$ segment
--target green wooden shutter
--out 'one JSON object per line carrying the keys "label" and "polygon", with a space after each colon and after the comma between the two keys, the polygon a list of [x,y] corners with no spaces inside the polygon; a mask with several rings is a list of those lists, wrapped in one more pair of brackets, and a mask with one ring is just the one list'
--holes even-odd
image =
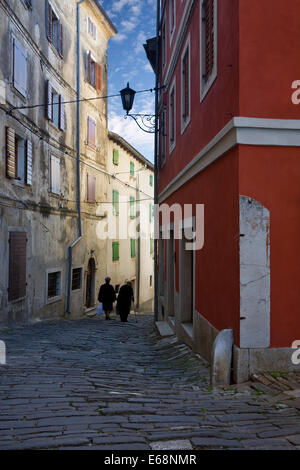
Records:
{"label": "green wooden shutter", "polygon": [[119,242],[113,242],[112,245],[113,261],[115,261],[119,260]]}
{"label": "green wooden shutter", "polygon": [[119,163],[119,150],[117,149],[113,149],[113,163],[114,165],[118,165]]}
{"label": "green wooden shutter", "polygon": [[113,191],[113,214],[115,215],[119,215],[119,195],[118,191],[114,190]]}
{"label": "green wooden shutter", "polygon": [[154,207],[150,202],[149,209],[149,221],[152,222],[153,216],[153,211]]}
{"label": "green wooden shutter", "polygon": [[154,242],[153,238],[150,238],[150,254],[153,254],[154,250]]}
{"label": "green wooden shutter", "polygon": [[150,182],[149,180],[150,186],[153,186],[153,176],[154,175],[150,174]]}
{"label": "green wooden shutter", "polygon": [[136,241],[135,239],[131,239],[131,258],[135,258],[136,256]]}
{"label": "green wooden shutter", "polygon": [[135,172],[134,162],[130,162],[130,175],[134,176]]}
{"label": "green wooden shutter", "polygon": [[133,219],[135,218],[135,198],[132,196],[130,196],[130,218]]}

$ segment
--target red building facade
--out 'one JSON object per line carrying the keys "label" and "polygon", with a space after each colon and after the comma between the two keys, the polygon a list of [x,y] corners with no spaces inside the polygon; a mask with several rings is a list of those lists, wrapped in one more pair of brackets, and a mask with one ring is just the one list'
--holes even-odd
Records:
{"label": "red building facade", "polygon": [[[211,356],[214,340],[223,329],[232,329],[234,338],[234,381],[239,382],[247,379],[254,370],[296,369],[291,360],[293,342],[300,339],[300,265],[299,261],[300,219],[300,131],[299,108],[292,103],[292,84],[297,78],[299,55],[297,44],[299,27],[300,5],[297,0],[290,0],[288,6],[278,0],[162,0],[160,31],[160,85],[165,85],[159,104],[160,123],[159,150],[159,205],[193,204],[193,215],[187,218],[183,215],[178,228],[174,217],[167,224],[160,218],[160,233],[170,233],[169,239],[161,238],[159,244],[159,319],[167,321],[179,337],[209,361]],[[204,204],[204,246],[197,251],[187,250],[184,238],[177,239],[176,231],[195,228],[196,204]]]}

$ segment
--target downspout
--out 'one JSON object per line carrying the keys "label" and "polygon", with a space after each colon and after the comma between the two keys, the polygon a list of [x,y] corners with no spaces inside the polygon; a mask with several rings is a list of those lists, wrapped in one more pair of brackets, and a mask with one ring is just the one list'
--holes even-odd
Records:
{"label": "downspout", "polygon": [[137,211],[136,216],[138,217],[139,223],[139,229],[137,232],[137,281],[136,302],[136,310],[138,311],[140,303],[140,283],[141,261],[141,251],[140,253],[141,243],[140,232],[141,228],[140,209],[140,183],[139,174],[140,172],[138,170],[137,174],[136,185],[136,205],[137,203],[136,209]]}
{"label": "downspout", "polygon": [[80,110],[80,100],[81,92],[80,94],[81,64],[81,55],[80,32],[80,5],[87,0],[80,0],[77,4],[77,117],[76,148],[77,153],[76,166],[76,176],[77,198],[77,211],[78,217],[77,222],[78,238],[68,247],[67,285],[66,313],[71,314],[70,304],[71,290],[72,268],[72,255],[73,249],[78,243],[82,238],[81,204],[81,192],[80,188],[81,184],[80,172],[81,140],[81,136],[80,129],[81,131]]}
{"label": "downspout", "polygon": [[[158,91],[159,83],[159,55],[160,51],[159,48],[160,12],[160,0],[157,0],[157,11],[156,34],[156,64],[155,69],[156,75],[155,98],[155,131],[154,154],[154,193],[155,217],[158,217],[158,170],[159,166],[158,155],[158,97],[159,89]],[[158,245],[157,234],[155,234],[154,241],[154,320],[158,322],[158,276],[157,267],[158,255],[157,251]],[[155,220],[155,224],[158,224],[160,222]]]}

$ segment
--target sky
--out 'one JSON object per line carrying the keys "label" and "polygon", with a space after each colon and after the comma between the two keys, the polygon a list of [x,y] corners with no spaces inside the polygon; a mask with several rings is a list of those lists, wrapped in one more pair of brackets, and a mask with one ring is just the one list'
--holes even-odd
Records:
{"label": "sky", "polygon": [[[118,31],[117,35],[109,41],[108,54],[108,95],[115,94],[127,86],[127,82],[135,91],[139,91],[155,87],[155,76],[146,56],[143,44],[149,39],[156,35],[156,0],[100,0],[101,4]],[[120,97],[109,98],[108,105],[108,126],[110,130],[119,134],[148,159],[153,162],[153,152],[154,134],[148,134],[140,130],[132,118],[124,119],[125,113],[122,106]],[[133,108],[131,113],[146,114],[154,114],[155,91],[136,95]]]}

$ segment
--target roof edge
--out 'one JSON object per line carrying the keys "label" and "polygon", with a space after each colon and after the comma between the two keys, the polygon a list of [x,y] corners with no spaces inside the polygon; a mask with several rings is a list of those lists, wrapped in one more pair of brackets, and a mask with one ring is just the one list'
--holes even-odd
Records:
{"label": "roof edge", "polygon": [[122,137],[118,134],[114,132],[110,131],[108,131],[108,138],[118,144],[134,156],[143,163],[150,167],[150,169],[154,170],[154,164],[151,162],[145,157],[128,142]]}

